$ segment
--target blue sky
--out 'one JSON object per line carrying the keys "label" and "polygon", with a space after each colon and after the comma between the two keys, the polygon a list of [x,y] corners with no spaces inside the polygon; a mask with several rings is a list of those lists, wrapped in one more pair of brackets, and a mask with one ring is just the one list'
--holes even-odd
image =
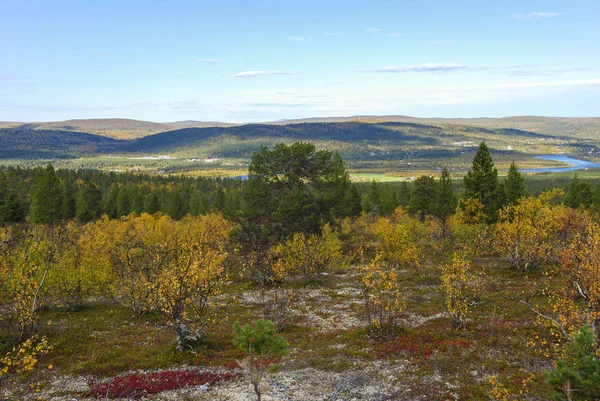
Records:
{"label": "blue sky", "polygon": [[157,121],[193,120],[243,122],[302,117],[399,114],[426,117],[496,117],[518,115],[575,116],[600,116],[600,3],[596,0],[548,1],[526,1],[311,0],[297,1],[279,0],[127,1],[123,0],[15,1],[0,0],[0,121],[50,121],[77,118],[130,118]]}

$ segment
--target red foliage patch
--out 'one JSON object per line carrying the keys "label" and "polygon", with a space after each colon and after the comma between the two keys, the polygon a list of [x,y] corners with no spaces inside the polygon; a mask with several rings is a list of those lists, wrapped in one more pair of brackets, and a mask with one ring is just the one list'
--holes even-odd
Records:
{"label": "red foliage patch", "polygon": [[223,381],[227,381],[236,378],[239,374],[230,372],[220,373],[213,373],[196,370],[170,370],[144,374],[131,374],[115,377],[107,382],[100,382],[92,381],[89,383],[90,387],[89,397],[98,398],[118,398],[139,399],[147,395],[156,394],[165,391],[177,389],[192,386],[197,386],[205,384],[212,384]]}

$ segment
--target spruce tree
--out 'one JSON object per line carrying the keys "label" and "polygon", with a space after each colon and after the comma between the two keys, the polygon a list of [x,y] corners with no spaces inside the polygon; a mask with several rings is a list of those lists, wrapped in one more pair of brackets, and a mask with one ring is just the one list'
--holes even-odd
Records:
{"label": "spruce tree", "polygon": [[437,190],[435,208],[435,216],[439,218],[442,226],[442,236],[446,237],[446,229],[448,218],[455,212],[458,202],[457,198],[454,192],[452,181],[447,168],[444,168],[437,186]]}
{"label": "spruce tree", "polygon": [[370,205],[369,209],[375,213],[378,213],[380,208],[380,196],[379,189],[378,185],[374,179],[373,179],[370,185],[369,189],[368,198]]}
{"label": "spruce tree", "polygon": [[337,217],[352,217],[360,215],[362,211],[362,204],[361,206],[362,199],[357,189],[356,185],[350,185],[343,198],[336,212]]}
{"label": "spruce tree", "polygon": [[518,169],[514,161],[513,161],[509,169],[508,174],[505,180],[505,186],[506,202],[509,204],[514,203],[523,197],[527,196],[527,190],[524,183],[524,178]]}
{"label": "spruce tree", "polygon": [[485,142],[482,142],[479,147],[474,157],[471,169],[463,179],[465,191],[465,198],[474,198],[478,200],[483,204],[486,217],[487,223],[493,223],[497,221],[498,215],[498,211],[503,205],[504,195],[502,189],[498,181],[498,173]]}
{"label": "spruce tree", "polygon": [[385,183],[382,191],[380,195],[380,212],[385,215],[389,215],[391,213],[396,209],[397,205],[397,201],[394,192],[393,192],[389,183]]}
{"label": "spruce tree", "polygon": [[594,202],[594,193],[589,183],[585,182],[580,182],[576,174],[575,174],[570,187],[569,191],[566,196],[565,201],[565,205],[573,208],[584,207],[586,208],[591,206]]}
{"label": "spruce tree", "polygon": [[66,220],[73,219],[76,215],[76,198],[74,185],[71,179],[66,179],[62,184],[62,200],[61,217]]}
{"label": "spruce tree", "polygon": [[400,188],[398,196],[398,204],[401,206],[408,206],[410,202],[411,192],[409,187],[406,181],[403,181],[400,186]]}
{"label": "spruce tree", "polygon": [[79,192],[76,204],[76,216],[77,220],[83,223],[91,221],[100,217],[102,212],[101,205],[101,200],[102,196],[101,192],[95,184],[86,182]]}
{"label": "spruce tree", "polygon": [[39,169],[36,175],[36,182],[30,206],[30,217],[32,223],[39,224],[51,224],[57,221],[61,218],[62,204],[62,197],[60,183],[53,167],[50,163],[45,169]]}

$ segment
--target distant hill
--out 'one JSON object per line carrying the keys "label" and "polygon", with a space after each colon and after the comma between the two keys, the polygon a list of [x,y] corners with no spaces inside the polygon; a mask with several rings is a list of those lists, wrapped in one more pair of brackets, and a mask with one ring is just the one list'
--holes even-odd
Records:
{"label": "distant hill", "polygon": [[204,121],[188,120],[180,121],[165,123],[164,124],[174,127],[196,127],[200,128],[207,127],[224,127],[237,126],[242,124],[237,124],[221,122]]}
{"label": "distant hill", "polygon": [[115,151],[127,142],[88,133],[68,131],[35,129],[25,126],[20,126],[15,128],[0,128],[0,159],[14,158],[19,159],[46,158],[61,158],[85,156],[110,153]]}
{"label": "distant hill", "polygon": [[171,125],[145,121],[126,119],[84,119],[78,120],[71,120],[52,122],[33,123],[23,124],[27,128],[42,130],[54,130],[80,132],[84,132],[103,136],[118,139],[133,139],[173,129],[175,128]]}
{"label": "distant hill", "polygon": [[[135,164],[140,160],[165,160],[166,155],[171,162],[152,162],[156,167],[177,164],[180,171],[186,171],[208,159],[216,160],[224,166],[243,166],[261,145],[271,146],[279,142],[290,143],[301,141],[314,143],[319,149],[327,149],[339,152],[352,169],[364,171],[396,171],[403,169],[422,171],[440,170],[442,166],[451,166],[456,170],[466,170],[479,143],[484,140],[493,152],[495,160],[505,167],[513,160],[518,160],[522,168],[527,168],[527,163],[540,164],[531,156],[554,153],[565,153],[594,160],[600,159],[600,134],[592,139],[582,132],[570,136],[561,129],[556,129],[557,134],[530,131],[516,128],[495,128],[491,124],[504,124],[495,120],[479,119],[480,125],[467,125],[471,120],[454,119],[452,125],[445,119],[429,120],[427,124],[413,118],[411,122],[390,121],[376,122],[374,117],[345,122],[312,122],[269,124],[256,124],[204,127],[188,127],[176,129],[173,125],[167,125],[169,130],[132,139],[117,139],[91,133],[60,129],[49,130],[35,124],[24,124],[17,127],[0,129],[0,159],[21,159],[98,157],[112,156],[102,161],[102,166],[108,168],[116,163]],[[546,119],[522,118],[521,124],[550,124]],[[594,119],[582,119],[576,122],[594,130]],[[134,125],[136,121],[126,120],[122,127]],[[86,120],[88,127],[93,127],[93,120]],[[487,123],[491,127],[481,127]]]}
{"label": "distant hill", "polygon": [[555,136],[593,140],[597,140],[600,135],[600,117],[552,117],[530,116],[520,116],[497,118],[422,118],[399,115],[376,116],[362,115],[357,116],[324,118],[312,118],[285,120],[277,121],[272,124],[291,124],[307,122],[345,122],[352,121],[376,123],[381,122],[409,122],[421,124],[455,125],[476,126],[484,128],[511,128]]}
{"label": "distant hill", "polygon": [[[600,117],[576,118],[521,116],[498,118],[420,118],[401,115],[372,116],[368,115],[358,115],[345,117],[318,117],[276,121],[257,125],[292,125],[306,123],[339,123],[350,122],[371,123],[398,122],[429,125],[435,125],[440,127],[453,126],[474,126],[491,129],[499,129],[508,128],[567,138],[574,138],[593,141],[598,139],[600,135]],[[209,128],[214,127],[225,128],[252,125],[257,124],[236,124],[224,122],[190,120],[160,123],[127,119],[82,119],[51,122],[21,123],[17,122],[0,122],[0,128],[22,126],[33,129],[84,132],[117,139],[133,139],[145,137],[151,135],[184,128]]]}

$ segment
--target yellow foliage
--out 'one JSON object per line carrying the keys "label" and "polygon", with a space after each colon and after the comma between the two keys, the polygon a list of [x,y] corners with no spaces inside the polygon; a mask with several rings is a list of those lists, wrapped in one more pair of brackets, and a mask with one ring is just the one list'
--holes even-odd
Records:
{"label": "yellow foliage", "polygon": [[473,273],[471,263],[459,254],[455,252],[451,263],[440,265],[442,284],[442,289],[444,293],[446,309],[450,313],[454,327],[459,328],[464,327],[465,320],[469,313],[469,304],[475,297],[478,293],[480,288],[479,281],[476,275]]}
{"label": "yellow foliage", "polygon": [[287,241],[274,247],[272,251],[273,259],[275,260],[273,268],[277,280],[280,281],[290,275],[299,275],[309,282],[316,279],[319,274],[324,272],[328,269],[336,271],[344,271],[348,264],[348,260],[343,253],[342,247],[342,243],[337,232],[328,224],[323,227],[321,235],[312,234],[307,236],[303,233],[296,233]]}
{"label": "yellow foliage", "polygon": [[484,224],[486,221],[486,217],[484,209],[484,206],[480,200],[476,198],[469,198],[461,200],[462,204],[458,209],[458,216],[464,224]]}
{"label": "yellow foliage", "polygon": [[378,242],[376,249],[378,255],[381,260],[390,263],[390,265],[396,268],[411,268],[416,269],[420,267],[423,250],[422,243],[424,235],[424,225],[408,215],[399,207],[391,220],[384,217],[379,217],[372,226],[372,230],[376,235]]}
{"label": "yellow foliage", "polygon": [[558,218],[568,210],[563,206],[554,206],[550,204],[553,198],[564,195],[563,190],[556,189],[543,193],[537,198],[530,197],[522,198],[516,203],[509,205],[500,212],[500,220],[496,228],[494,247],[496,252],[506,258],[513,266],[529,270],[546,262],[556,260],[558,249],[558,238],[564,227],[564,219]]}
{"label": "yellow foliage", "polygon": [[19,325],[20,333],[20,338],[28,338],[33,332],[38,318],[37,310],[42,303],[43,290],[49,275],[55,266],[64,247],[65,229],[61,226],[28,225],[23,227],[21,231],[15,234],[19,239],[6,249],[4,254],[0,259],[0,271],[6,279],[2,286],[5,294],[9,313]]}
{"label": "yellow foliage", "polygon": [[49,275],[47,288],[45,292],[47,298],[51,299],[60,306],[65,306],[72,310],[79,308],[83,302],[91,296],[96,296],[109,293],[110,283],[110,268],[107,258],[101,256],[105,250],[101,248],[99,235],[105,235],[103,231],[97,229],[94,223],[83,226],[71,221],[66,228],[66,240],[58,262]]}
{"label": "yellow foliage", "polygon": [[33,336],[14,348],[4,356],[0,358],[0,385],[4,379],[10,375],[22,375],[33,371],[41,362],[41,358],[49,352],[53,348],[48,343],[46,337],[41,337]]}
{"label": "yellow foliage", "polygon": [[362,294],[369,325],[379,328],[387,325],[393,334],[396,323],[397,314],[404,310],[405,306],[402,290],[398,281],[398,277],[396,271],[385,262],[379,254],[370,263],[361,265],[358,270],[362,289]]}
{"label": "yellow foliage", "polygon": [[499,380],[497,376],[490,376],[487,380],[490,385],[490,389],[488,391],[488,395],[492,400],[505,401],[519,401],[529,399],[528,395],[529,393],[530,387],[535,378],[535,374],[531,374],[523,379],[516,382],[518,389],[517,393],[512,392]]}
{"label": "yellow foliage", "polygon": [[204,216],[194,217],[188,216],[179,221],[174,223],[174,229],[169,236],[169,241],[165,246],[167,250],[166,266],[158,271],[155,287],[156,298],[155,303],[156,308],[167,318],[168,323],[180,323],[186,320],[193,320],[201,318],[209,304],[210,297],[218,293],[225,278],[223,263],[228,255],[225,248],[228,235],[233,225],[220,215],[213,214]]}

